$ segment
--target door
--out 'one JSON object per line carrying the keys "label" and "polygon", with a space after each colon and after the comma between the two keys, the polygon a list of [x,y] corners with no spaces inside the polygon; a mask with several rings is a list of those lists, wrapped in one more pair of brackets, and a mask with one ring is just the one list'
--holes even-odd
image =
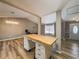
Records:
{"label": "door", "polygon": [[72,23],[74,24],[70,24],[70,39],[79,40],[79,23]]}

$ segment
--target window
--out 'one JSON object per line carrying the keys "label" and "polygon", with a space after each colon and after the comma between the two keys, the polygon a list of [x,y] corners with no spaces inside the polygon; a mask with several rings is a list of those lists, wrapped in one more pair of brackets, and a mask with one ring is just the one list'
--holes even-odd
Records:
{"label": "window", "polygon": [[73,28],[73,33],[76,34],[78,33],[78,28],[79,27],[75,26]]}
{"label": "window", "polygon": [[54,35],[55,33],[54,28],[54,24],[48,24],[50,25],[45,25],[45,34],[50,34]]}

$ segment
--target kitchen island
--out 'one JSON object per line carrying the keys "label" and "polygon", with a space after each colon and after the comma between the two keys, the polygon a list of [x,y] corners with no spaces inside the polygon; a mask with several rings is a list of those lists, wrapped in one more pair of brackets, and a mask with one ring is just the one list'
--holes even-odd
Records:
{"label": "kitchen island", "polygon": [[33,34],[28,34],[30,35],[26,35],[24,36],[31,39],[28,40],[33,40],[31,41],[35,42],[35,49],[36,47],[35,52],[35,58],[38,59],[50,59],[50,57],[52,53],[51,49],[53,45],[56,41],[56,37],[45,36],[41,35]]}

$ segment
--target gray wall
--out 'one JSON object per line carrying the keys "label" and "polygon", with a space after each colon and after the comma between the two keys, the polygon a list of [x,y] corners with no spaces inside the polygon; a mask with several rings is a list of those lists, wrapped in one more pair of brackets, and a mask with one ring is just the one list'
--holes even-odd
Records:
{"label": "gray wall", "polygon": [[[27,19],[13,18],[0,18],[0,39],[2,39],[9,38],[10,36],[10,38],[15,37],[22,35],[26,34],[25,33],[25,29],[27,29],[32,33],[37,33],[38,29],[37,31],[37,24],[36,24],[32,22]],[[6,24],[5,21],[7,20],[14,21],[20,23],[16,25],[17,24]]]}
{"label": "gray wall", "polygon": [[62,26],[62,37],[66,39],[78,39],[79,41],[79,33],[78,33],[76,38],[76,34],[75,36],[73,32],[72,34],[73,28],[72,30],[73,26],[69,26],[72,24],[77,25],[79,28],[79,25],[76,24],[79,24],[79,22],[73,21],[63,21]]}

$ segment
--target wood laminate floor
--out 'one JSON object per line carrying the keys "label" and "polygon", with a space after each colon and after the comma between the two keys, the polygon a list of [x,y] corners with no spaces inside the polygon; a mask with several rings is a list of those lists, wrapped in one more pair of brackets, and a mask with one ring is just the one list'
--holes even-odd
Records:
{"label": "wood laminate floor", "polygon": [[54,54],[54,59],[79,59],[79,41],[71,40],[64,40],[66,41],[62,41],[62,53],[61,54],[55,53]]}
{"label": "wood laminate floor", "polygon": [[[23,39],[22,38],[20,39],[16,40],[18,39],[14,40],[2,41],[0,41],[0,59],[33,59],[34,57],[34,49],[30,52],[28,52],[24,49],[23,44]],[[62,44],[62,53],[61,54],[55,53],[53,54],[53,58],[56,59],[79,59],[79,41],[67,40],[68,41],[63,41]]]}
{"label": "wood laminate floor", "polygon": [[33,59],[33,53],[31,51],[30,53],[24,50],[23,45],[23,40],[21,39],[16,40],[18,39],[14,40],[12,40],[8,41],[10,40],[6,41],[1,41],[0,44],[0,59]]}

